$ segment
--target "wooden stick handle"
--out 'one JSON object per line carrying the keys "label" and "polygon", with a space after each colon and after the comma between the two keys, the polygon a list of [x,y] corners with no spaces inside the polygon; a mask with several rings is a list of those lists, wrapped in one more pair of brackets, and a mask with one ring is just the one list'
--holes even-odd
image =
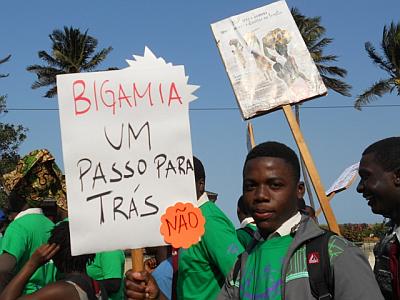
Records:
{"label": "wooden stick handle", "polygon": [[249,140],[251,148],[254,148],[256,146],[255,141],[253,129],[253,127],[251,123],[252,122],[248,122],[247,124],[247,128],[249,137]]}
{"label": "wooden stick handle", "polygon": [[319,201],[326,220],[331,231],[340,234],[340,230],[335,217],[329,203],[327,198],[317,170],[314,163],[308,148],[303,137],[302,133],[293,113],[290,105],[289,104],[282,107],[289,125],[307,169],[312,183],[317,196]]}
{"label": "wooden stick handle", "polygon": [[132,266],[132,270],[135,272],[139,272],[144,270],[144,266],[143,261],[144,261],[143,256],[144,249],[142,248],[138,248],[140,249],[132,249],[131,252]]}
{"label": "wooden stick handle", "polygon": [[[333,192],[326,197],[328,197],[328,201],[330,202],[336,194],[337,193]],[[318,217],[322,211],[321,207],[320,209],[319,207],[316,211],[315,215],[317,216],[315,217]]]}

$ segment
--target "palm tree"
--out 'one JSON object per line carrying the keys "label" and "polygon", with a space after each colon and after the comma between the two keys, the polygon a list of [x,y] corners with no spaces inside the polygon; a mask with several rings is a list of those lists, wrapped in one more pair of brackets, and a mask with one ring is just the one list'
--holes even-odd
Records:
{"label": "palm tree", "polygon": [[371,42],[365,42],[365,48],[369,56],[376,65],[388,73],[389,77],[390,78],[382,79],[376,82],[368,89],[356,98],[354,105],[355,109],[361,110],[362,106],[367,104],[376,99],[378,96],[381,97],[385,94],[397,90],[397,95],[400,95],[400,21],[397,25],[392,22],[389,27],[384,26],[381,44],[381,49],[383,52],[383,56],[377,53]]}
{"label": "palm tree", "polygon": [[83,33],[78,29],[71,27],[64,27],[64,31],[59,30],[55,30],[48,36],[52,42],[52,50],[50,54],[43,50],[38,52],[39,58],[44,61],[47,65],[31,65],[27,67],[27,70],[36,74],[38,79],[32,84],[32,89],[36,89],[42,87],[51,86],[44,96],[48,98],[54,97],[57,93],[56,80],[56,75],[81,72],[92,71],[102,63],[113,48],[111,47],[105,48],[95,54],[98,43],[97,39],[87,34],[87,30]]}
{"label": "palm tree", "polygon": [[297,8],[292,8],[291,12],[296,23],[308,49],[315,63],[324,83],[328,89],[330,89],[344,96],[351,96],[350,91],[351,87],[352,86],[343,81],[334,77],[339,77],[344,78],[347,74],[346,70],[337,66],[326,65],[337,61],[337,55],[325,55],[323,52],[324,48],[334,40],[331,38],[324,37],[326,30],[320,23],[321,21],[321,17],[307,17],[301,14]]}

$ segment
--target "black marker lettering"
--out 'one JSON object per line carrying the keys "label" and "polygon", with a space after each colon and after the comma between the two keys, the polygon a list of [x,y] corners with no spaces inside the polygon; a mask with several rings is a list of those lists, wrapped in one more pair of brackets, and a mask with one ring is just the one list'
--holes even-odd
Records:
{"label": "black marker lettering", "polygon": [[116,163],[114,162],[112,166],[112,171],[118,175],[118,177],[116,178],[112,178],[111,177],[110,182],[117,182],[122,180],[122,174],[119,170],[115,168]]}
{"label": "black marker lettering", "polygon": [[[96,167],[95,172],[93,179],[93,182],[92,189],[94,189],[96,181],[96,180],[103,179],[104,183],[107,184],[107,182],[103,171],[101,165],[101,163],[99,162]],[[100,173],[98,176],[98,172]]]}
{"label": "black marker lettering", "polygon": [[112,191],[112,190],[109,191],[101,193],[86,198],[87,202],[88,202],[95,199],[100,198],[100,205],[101,209],[100,216],[100,224],[104,223],[104,219],[103,202],[103,196],[105,196],[113,192]]}
{"label": "black marker lettering", "polygon": [[148,201],[148,200],[152,198],[154,196],[148,196],[147,198],[146,196],[145,202],[146,206],[154,208],[154,211],[142,214],[139,216],[143,217],[151,215],[157,214],[157,213],[159,210],[159,208],[154,204]]}
{"label": "black marker lettering", "polygon": [[165,163],[167,156],[164,154],[161,154],[157,155],[154,159],[154,163],[156,163],[156,167],[158,176],[159,179],[160,177],[160,169]]}
{"label": "black marker lettering", "polygon": [[[87,174],[91,168],[92,164],[91,160],[87,158],[83,158],[78,161],[77,166],[79,167],[79,171],[80,175],[79,174],[79,179],[81,183],[81,191],[83,192],[84,189],[83,180],[82,181],[83,176]],[[88,162],[89,164],[87,168],[83,171],[82,172],[82,167],[80,167],[80,164],[84,162]]]}
{"label": "black marker lettering", "polygon": [[[123,198],[121,197],[114,197],[113,203],[114,209],[113,207],[114,222],[116,219],[116,213],[118,213],[122,215],[128,220],[128,216],[121,210],[119,210],[119,208],[122,204],[123,202]],[[120,201],[119,202],[116,206],[116,201]]]}
{"label": "black marker lettering", "polygon": [[121,130],[120,139],[119,145],[114,145],[110,140],[108,137],[106,130],[106,127],[104,127],[104,134],[106,139],[110,146],[116,150],[120,150],[122,146],[123,134],[124,125],[122,122],[121,126]]}

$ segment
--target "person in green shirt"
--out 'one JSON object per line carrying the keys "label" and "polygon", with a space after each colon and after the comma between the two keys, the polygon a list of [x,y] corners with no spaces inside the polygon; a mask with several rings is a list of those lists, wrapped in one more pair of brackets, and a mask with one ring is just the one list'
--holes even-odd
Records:
{"label": "person in green shirt", "polygon": [[92,278],[102,283],[106,290],[108,295],[109,299],[114,300],[124,300],[123,287],[123,280],[125,260],[125,256],[123,250],[115,250],[117,251],[112,251],[96,253],[95,259],[92,263],[87,266],[87,274]]}
{"label": "person in green shirt", "polygon": [[[193,156],[194,166],[196,191],[198,201],[198,205],[206,221],[205,226],[205,232],[200,241],[187,249],[181,249],[179,253],[179,260],[177,288],[177,299],[212,300],[216,298],[223,284],[225,278],[229,272],[240,253],[244,250],[237,238],[236,232],[232,223],[220,209],[213,202],[209,201],[205,189],[205,172],[201,161]],[[136,273],[129,270],[126,275],[126,294],[129,299],[143,299],[146,295],[151,298],[156,298],[165,299],[165,297],[160,291],[153,277],[147,272]]]}
{"label": "person in green shirt", "polygon": [[[0,258],[0,290],[4,289],[8,282],[24,265],[35,250],[42,244],[47,242],[51,230],[54,226],[53,222],[43,215],[41,205],[44,199],[53,198],[58,204],[65,199],[65,191],[62,185],[62,176],[61,172],[55,163],[54,157],[46,150],[34,150],[20,160],[15,169],[11,172],[3,175],[3,185],[8,197],[8,208],[10,212],[16,213],[14,220],[10,223],[3,237]],[[28,281],[23,291],[24,294],[29,294],[34,292],[54,280],[54,266],[51,262],[37,269]]]}
{"label": "person in green shirt", "polygon": [[[6,262],[1,268],[4,274],[5,273],[15,270],[17,271],[21,269],[36,249],[48,240],[51,231],[54,225],[48,218],[44,216],[42,210],[39,208],[33,208],[25,207],[9,225],[2,240],[2,253],[0,256],[0,264]],[[27,283],[23,291],[24,294],[30,294],[41,288],[52,281],[53,265],[50,263],[39,268],[31,277]]]}

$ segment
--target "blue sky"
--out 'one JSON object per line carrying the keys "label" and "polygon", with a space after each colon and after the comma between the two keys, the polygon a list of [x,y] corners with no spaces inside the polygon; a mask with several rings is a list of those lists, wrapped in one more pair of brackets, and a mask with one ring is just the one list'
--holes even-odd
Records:
{"label": "blue sky", "polygon": [[[28,137],[21,147],[21,154],[40,148],[47,148],[55,155],[58,162],[62,167],[62,156],[59,119],[56,99],[43,98],[44,90],[31,90],[30,86],[36,78],[24,69],[30,64],[41,63],[37,56],[38,50],[50,50],[49,34],[55,29],[73,25],[83,30],[89,29],[89,34],[99,39],[99,47],[113,46],[113,50],[102,67],[126,67],[125,59],[130,59],[132,54],[142,54],[145,46],[150,47],[154,53],[175,64],[183,64],[192,84],[201,85],[196,94],[199,98],[192,104],[190,113],[193,151],[205,164],[207,176],[207,188],[219,194],[218,204],[232,219],[236,221],[236,202],[241,193],[241,171],[246,152],[246,124],[242,119],[210,29],[210,24],[230,16],[271,3],[271,1],[242,0],[164,1],[83,1],[71,0],[66,2],[13,0],[2,3],[0,13],[2,24],[0,28],[0,59],[12,53],[11,61],[0,66],[0,73],[11,73],[8,78],[0,80],[0,94],[8,94],[8,114],[0,116],[0,122],[20,123],[29,128]],[[371,143],[379,139],[399,134],[398,118],[400,107],[386,105],[398,104],[399,97],[394,94],[388,94],[373,104],[382,106],[365,108],[360,112],[352,108],[333,108],[339,106],[351,106],[356,95],[386,74],[371,63],[364,49],[364,42],[371,41],[378,49],[384,24],[399,20],[400,2],[396,0],[387,0],[383,6],[373,1],[341,1],[295,0],[287,2],[290,7],[295,6],[306,16],[320,16],[329,36],[335,39],[325,53],[339,55],[338,65],[348,70],[347,82],[353,86],[351,99],[329,91],[328,96],[310,101],[303,105],[301,111],[301,128],[326,190],[346,167],[359,160],[362,150]],[[355,193],[355,183],[352,188],[337,195],[332,202],[332,208],[339,222],[381,222],[383,217],[373,215],[360,195]],[[278,140],[298,150],[282,111],[280,110],[255,119],[253,123],[256,141]],[[233,108],[228,110],[206,110],[211,108]]]}

